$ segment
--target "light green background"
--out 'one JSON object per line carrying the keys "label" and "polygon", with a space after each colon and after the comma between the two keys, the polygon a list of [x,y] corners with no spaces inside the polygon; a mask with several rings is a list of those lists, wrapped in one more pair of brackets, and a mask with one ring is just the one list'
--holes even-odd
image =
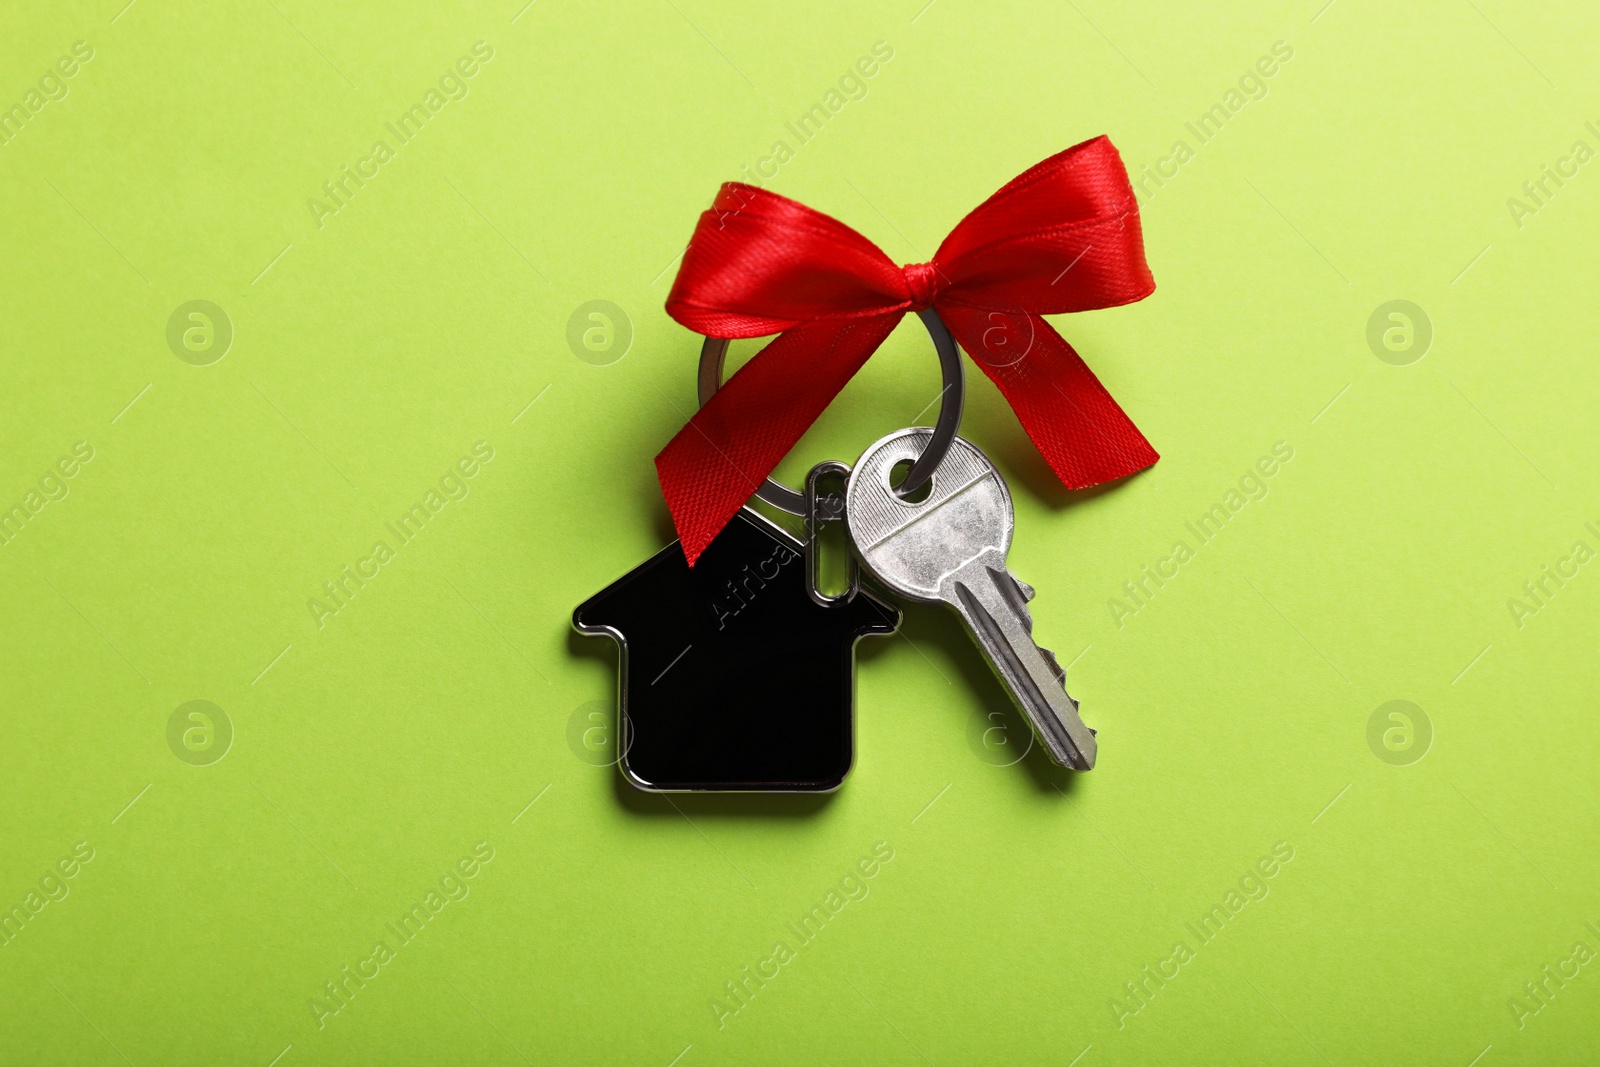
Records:
{"label": "light green background", "polygon": [[[592,1063],[1580,1064],[1600,1056],[1600,962],[1518,1019],[1508,1001],[1600,936],[1593,701],[1600,570],[1585,566],[1519,626],[1507,603],[1600,524],[1594,356],[1600,164],[1588,163],[1518,225],[1506,203],[1600,124],[1594,13],[1480,0],[1231,3],[1200,18],[1154,3],[742,4],[694,0],[413,5],[99,0],[10,8],[0,38],[0,103],[9,108],[80,39],[95,55],[0,151],[0,505],[9,510],[80,440],[95,456],[0,552],[5,667],[0,673],[0,908],[22,907],[49,867],[85,841],[95,857],[0,950],[0,1061],[7,1063]],[[1040,590],[1034,613],[1102,742],[1098,769],[1070,780],[1037,758],[992,767],[976,741],[1005,700],[952,620],[924,608],[859,656],[857,769],[826,802],[638,797],[568,744],[569,725],[614,692],[613,651],[569,633],[571,608],[670,538],[650,459],[690,412],[696,340],[662,312],[676,256],[714,190],[785,140],[795,151],[771,185],[850,222],[901,262],[926,259],[955,220],[1025,166],[1104,131],[1137,175],[1185,139],[1195,151],[1143,211],[1157,293],[1132,307],[1056,320],[1165,457],[1153,470],[1101,492],[1061,492],[988,382],[973,374],[965,430],[1011,479],[1018,513],[1013,570]],[[933,362],[917,323],[906,323],[781,468],[789,477],[914,421],[935,394]],[[306,205],[480,39],[494,59],[320,229]],[[315,622],[306,602],[369,548],[479,440],[494,457],[337,615]],[[324,1027],[308,1004],[481,841],[495,858]],[[895,858],[722,1027],[711,1003],[882,840]],[[224,307],[236,336],[220,362],[193,367],[167,348],[168,316],[195,298]],[[1424,307],[1436,334],[1424,359],[1394,367],[1368,349],[1367,318],[1392,298]],[[220,705],[235,730],[225,759],[195,767],[168,748],[168,717],[194,698]],[[602,298],[627,310],[633,344],[609,366],[579,360],[565,339],[573,309]],[[1425,759],[1396,767],[1368,747],[1368,718],[1387,700],[1414,701],[1433,725]],[[895,55],[808,145],[786,130],[880,39]],[[1205,546],[1185,529],[1282,440],[1295,457]],[[1279,40],[1294,54],[1208,144],[1185,131]],[[1280,841],[1295,855],[1209,944],[1188,930]],[[1182,539],[1195,557],[1120,628],[1106,603]],[[1194,957],[1120,1025],[1111,1001],[1182,941]]]}

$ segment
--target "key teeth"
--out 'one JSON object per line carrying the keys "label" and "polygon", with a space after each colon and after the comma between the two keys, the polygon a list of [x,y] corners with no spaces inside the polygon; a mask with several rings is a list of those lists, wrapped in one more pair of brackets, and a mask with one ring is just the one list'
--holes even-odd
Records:
{"label": "key teeth", "polygon": [[[1042,646],[1036,646],[1051,672],[1061,686],[1064,693],[1074,712],[1081,717],[1081,702],[1067,691],[1066,686],[1065,672],[1053,651]],[[1088,727],[1092,736],[1097,732],[1093,728]]]}
{"label": "key teeth", "polygon": [[988,567],[989,576],[999,590],[1023,622],[1026,631],[1032,635],[1033,620],[1027,604],[1035,594],[1034,589],[1018,580],[1008,569]]}
{"label": "key teeth", "polygon": [[[1003,572],[1021,596],[1021,603],[1017,607],[1030,635],[1032,634],[1033,622],[1031,613],[1025,605],[1037,596],[1035,588],[1018,578],[1007,569]],[[1065,693],[1066,691],[1065,671],[1052,650],[1035,643],[1042,657]],[[1067,692],[1067,697],[1076,711],[1080,703]]]}
{"label": "key teeth", "polygon": [[[991,580],[1023,623],[1026,631],[1031,638],[1033,627],[1033,620],[1027,604],[1036,597],[1036,590],[1016,577],[1008,568],[991,567],[987,568]],[[1034,646],[1072,708],[1073,713],[1081,720],[1081,703],[1066,691],[1065,671],[1054,652],[1034,642]],[[1076,770],[1085,771],[1093,769],[1094,757],[1078,753],[1066,764]],[[972,595],[958,582],[955,588],[969,600]],[[1084,724],[1093,738],[1097,731]]]}
{"label": "key teeth", "polygon": [[[1081,702],[1067,691],[1065,673],[1053,651],[1041,646],[1036,646],[1052,673],[1061,685],[1062,690],[1073,709],[1081,717]],[[1092,736],[1097,732],[1092,727],[1088,727]]]}
{"label": "key teeth", "polygon": [[1065,671],[1060,665],[1056,656],[1052,650],[1040,646],[1039,651],[1053,674],[1065,689]]}

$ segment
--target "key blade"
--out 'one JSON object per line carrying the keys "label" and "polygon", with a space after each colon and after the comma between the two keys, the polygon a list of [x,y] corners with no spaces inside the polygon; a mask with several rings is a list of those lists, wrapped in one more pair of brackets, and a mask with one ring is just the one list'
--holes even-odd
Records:
{"label": "key blade", "polygon": [[[1017,578],[1007,570],[1000,572],[990,568],[989,574],[1012,609],[1018,616],[1025,630],[1031,637],[1033,626],[1032,614],[1027,605],[1035,598],[1036,592],[1031,586]],[[1054,652],[1035,643],[1048,669],[1065,691],[1065,673]],[[1066,694],[1074,709],[1078,708],[1078,701]]]}
{"label": "key blade", "polygon": [[1024,610],[1018,611],[1021,592],[1015,580],[1002,568],[978,564],[964,570],[948,584],[948,602],[963,617],[989,663],[1054,760],[1060,765],[1084,772],[1093,768],[1098,751],[1094,733],[1081,721],[1077,703],[1064,690],[1064,674],[1052,653],[1040,648],[1031,638],[1031,621]]}

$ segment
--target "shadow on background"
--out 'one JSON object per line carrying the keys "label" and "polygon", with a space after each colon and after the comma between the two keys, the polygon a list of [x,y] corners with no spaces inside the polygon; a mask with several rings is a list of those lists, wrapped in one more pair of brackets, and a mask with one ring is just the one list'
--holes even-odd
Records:
{"label": "shadow on background", "polygon": [[[906,642],[923,664],[961,695],[954,703],[961,713],[952,715],[950,708],[929,706],[867,709],[866,714],[891,714],[901,730],[948,730],[961,734],[972,753],[973,769],[980,777],[1023,774],[1041,796],[1070,798],[1077,774],[1055,765],[1039,742],[955,614],[939,604],[904,604],[902,630],[891,636],[862,640],[857,646],[856,671],[869,671],[894,643]],[[838,793],[649,793],[632,788],[619,771],[609,770],[618,805],[633,814],[649,817],[698,816],[767,819],[812,816],[825,810]],[[568,650],[575,657],[589,657],[603,663],[615,686],[618,653],[614,641],[568,632]],[[984,744],[985,731],[1002,733],[1009,744],[1027,747],[1020,759]],[[857,764],[840,791],[850,788],[853,777],[874,772],[873,766],[863,766],[857,753]],[[893,747],[878,751],[877,762],[898,757]]]}
{"label": "shadow on background", "polygon": [[[882,590],[864,574],[863,583],[881,598],[902,608],[902,628],[890,637],[864,639],[855,646],[858,678],[895,644],[910,644],[926,670],[936,673],[961,695],[953,704],[965,710],[958,717],[947,708],[892,708],[900,729],[958,731],[972,750],[973,768],[981,775],[1023,774],[1041,796],[1070,798],[1078,774],[1057,765],[1034,737],[1024,715],[1015,706],[956,613],[943,605],[914,603]],[[640,816],[703,816],[765,819],[815,815],[825,810],[838,793],[646,793],[630,786],[620,772],[612,768],[613,792],[621,808]],[[1079,504],[1116,489],[1119,482],[1076,491],[1065,489],[1024,433],[1000,435],[997,453],[1029,493],[1056,509]],[[568,628],[568,647],[570,654],[603,662],[616,690],[617,648],[612,640],[584,636]],[[1021,759],[992,751],[983,742],[985,731],[1003,731],[1008,743],[1028,746]],[[652,508],[653,527],[663,546],[677,540],[671,517],[665,508]],[[755,509],[799,538],[804,535],[797,520],[762,504]],[[861,766],[859,750],[856,764],[840,791],[847,790],[857,775],[874,773],[871,766]],[[877,759],[898,758],[893,748],[878,752]],[[892,709],[876,708],[865,713],[883,715]],[[647,491],[657,492],[653,481]]]}
{"label": "shadow on background", "polygon": [[1104,494],[1117,491],[1131,479],[1144,472],[1136,472],[1124,478],[1079,490],[1069,489],[1063,485],[1029,438],[1021,432],[998,435],[997,440],[983,447],[997,465],[1009,471],[1012,479],[1020,484],[1027,494],[1056,510],[1088,502]]}
{"label": "shadow on background", "polygon": [[[1033,737],[1030,726],[988,664],[964,624],[953,610],[942,605],[902,602],[903,621],[900,631],[891,637],[858,645],[857,670],[866,670],[895,643],[909,643],[929,671],[937,672],[961,696],[954,703],[964,711],[956,716],[943,709],[912,709],[899,715],[902,729],[946,729],[962,733],[971,752],[975,767],[992,774],[1025,774],[1038,792],[1051,796],[1069,796],[1077,774],[1057,765]],[[980,744],[984,731],[1001,728],[1010,743],[1029,746],[1022,758],[1010,764],[1008,755],[998,759]],[[873,591],[893,602],[897,599],[873,587]],[[916,715],[926,715],[930,721],[915,722]],[[991,715],[998,716],[1004,727],[998,727]]]}

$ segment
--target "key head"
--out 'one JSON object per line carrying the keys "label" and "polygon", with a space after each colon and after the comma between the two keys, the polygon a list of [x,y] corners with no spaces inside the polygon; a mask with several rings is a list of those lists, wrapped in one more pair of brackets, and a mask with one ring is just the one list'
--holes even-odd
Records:
{"label": "key head", "polygon": [[947,577],[973,560],[988,553],[1003,568],[1014,530],[1013,506],[1006,483],[979,448],[958,436],[934,473],[925,498],[914,503],[901,497],[891,485],[891,474],[901,461],[914,461],[927,446],[933,431],[921,427],[893,433],[870,446],[854,466],[846,488],[846,517],[850,534],[862,563],[882,584],[911,599],[930,602],[944,599],[941,590]]}

